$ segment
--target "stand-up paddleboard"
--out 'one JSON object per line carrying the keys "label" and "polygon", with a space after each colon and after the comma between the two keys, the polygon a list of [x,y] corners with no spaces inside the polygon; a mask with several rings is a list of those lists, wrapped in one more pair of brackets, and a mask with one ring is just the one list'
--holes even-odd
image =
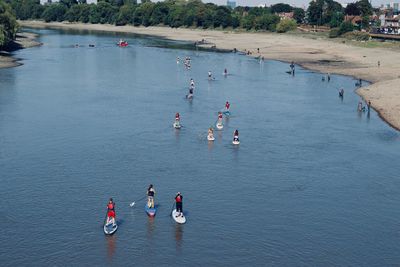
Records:
{"label": "stand-up paddleboard", "polygon": [[222,123],[218,123],[217,122],[216,127],[218,130],[222,130],[224,126],[223,125]]}
{"label": "stand-up paddleboard", "polygon": [[112,219],[109,221],[107,221],[107,218],[103,228],[105,234],[107,235],[111,235],[115,233],[117,231],[118,227],[117,223],[113,221],[116,219]]}
{"label": "stand-up paddleboard", "polygon": [[228,109],[227,111],[223,111],[222,113],[227,116],[231,115],[230,114],[230,112]]}
{"label": "stand-up paddleboard", "polygon": [[179,224],[183,224],[186,223],[186,219],[184,215],[182,214],[178,216],[179,212],[175,211],[177,210],[175,209],[173,210],[171,215],[174,220]]}
{"label": "stand-up paddleboard", "polygon": [[185,98],[189,99],[193,99],[193,94],[189,94],[185,96],[187,97]]}
{"label": "stand-up paddleboard", "polygon": [[175,122],[174,121],[173,126],[175,129],[180,129],[182,127],[179,122]]}
{"label": "stand-up paddleboard", "polygon": [[216,138],[212,135],[208,135],[207,138],[208,141],[214,141],[215,139]]}
{"label": "stand-up paddleboard", "polygon": [[240,141],[238,140],[233,140],[232,143],[234,145],[239,145],[240,143]]}
{"label": "stand-up paddleboard", "polygon": [[150,208],[146,202],[145,207],[145,212],[146,212],[148,216],[153,217],[156,215],[156,209],[155,205],[154,208]]}

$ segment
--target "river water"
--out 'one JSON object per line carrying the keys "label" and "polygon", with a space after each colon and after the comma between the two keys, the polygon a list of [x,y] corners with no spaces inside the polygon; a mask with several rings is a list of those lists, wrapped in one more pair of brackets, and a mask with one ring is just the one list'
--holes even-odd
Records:
{"label": "river water", "polygon": [[[288,63],[266,61],[260,64],[257,60],[236,54],[189,50],[185,44],[129,35],[123,36],[129,43],[128,48],[118,48],[115,44],[121,35],[37,30],[44,46],[19,51],[15,55],[23,59],[24,66],[0,70],[0,174],[1,218],[0,253],[3,266],[245,266],[384,266],[400,264],[399,231],[400,180],[399,176],[400,134],[381,120],[375,112],[359,114],[356,110],[359,97],[353,92],[355,80],[350,77],[332,75],[331,82],[321,82],[321,75],[298,67],[295,77],[287,75]],[[102,227],[108,197],[114,197],[120,229],[112,236],[105,236]],[[128,204],[142,198],[149,183],[154,183],[157,194],[158,212],[154,219],[149,219],[144,212],[144,201],[139,201],[132,209]],[[231,117],[224,119],[225,128],[216,134],[215,143],[207,143],[206,129],[214,123],[226,100],[231,102]],[[182,191],[187,222],[177,226],[169,215],[176,191]],[[196,81],[195,98],[190,102],[185,99],[190,77]],[[175,61],[177,57],[192,57],[192,69],[188,71]],[[179,131],[172,128],[175,112],[180,112],[183,128]],[[234,129],[240,132],[241,144],[235,148],[231,143]],[[207,70],[213,71],[216,80],[207,81]],[[344,100],[337,97],[340,86],[345,88]],[[224,67],[232,74],[226,77],[222,75]],[[88,43],[96,43],[96,48],[89,48]]]}

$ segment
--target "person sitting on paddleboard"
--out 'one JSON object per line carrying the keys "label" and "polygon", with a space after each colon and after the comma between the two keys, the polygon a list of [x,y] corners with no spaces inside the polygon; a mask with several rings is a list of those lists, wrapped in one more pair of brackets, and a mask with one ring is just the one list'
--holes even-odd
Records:
{"label": "person sitting on paddleboard", "polygon": [[208,135],[211,139],[213,136],[213,129],[211,126],[208,130]]}
{"label": "person sitting on paddleboard", "polygon": [[154,188],[152,184],[150,184],[147,190],[148,202],[148,207],[150,208],[154,208],[154,200],[155,192]]}
{"label": "person sitting on paddleboard", "polygon": [[108,222],[112,219],[114,220],[113,223],[115,223],[115,207],[115,203],[114,203],[112,198],[111,197],[107,205],[107,222]]}
{"label": "person sitting on paddleboard", "polygon": [[183,208],[182,210],[183,204],[183,197],[180,192],[178,192],[175,197],[175,199],[176,211],[180,213],[175,217],[182,216],[183,218]]}
{"label": "person sitting on paddleboard", "polygon": [[226,111],[229,111],[230,107],[230,104],[227,100],[225,106]]}
{"label": "person sitting on paddleboard", "polygon": [[234,131],[234,136],[233,141],[239,141],[239,133],[237,129]]}

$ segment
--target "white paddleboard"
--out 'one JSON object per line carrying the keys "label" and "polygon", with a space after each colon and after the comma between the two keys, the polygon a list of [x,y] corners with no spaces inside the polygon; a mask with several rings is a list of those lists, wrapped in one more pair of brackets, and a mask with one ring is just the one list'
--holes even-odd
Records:
{"label": "white paddleboard", "polygon": [[181,127],[180,123],[178,123],[174,122],[173,125],[174,128],[176,129],[180,129]]}
{"label": "white paddleboard", "polygon": [[235,141],[234,139],[232,142],[233,145],[239,145],[240,143],[240,141],[238,140]]}
{"label": "white paddleboard", "polygon": [[111,235],[117,231],[118,227],[119,226],[115,223],[114,225],[112,222],[108,222],[110,223],[106,223],[103,228],[105,234],[107,235]]}
{"label": "white paddleboard", "polygon": [[173,210],[171,215],[174,220],[179,224],[183,224],[186,223],[186,219],[184,215],[183,214],[177,217],[178,213],[179,214],[176,210],[175,208],[174,210]]}
{"label": "white paddleboard", "polygon": [[214,141],[215,139],[215,137],[213,136],[208,135],[207,138],[208,141]]}
{"label": "white paddleboard", "polygon": [[221,124],[217,123],[216,126],[217,129],[219,130],[223,129],[224,125],[223,127],[223,124]]}

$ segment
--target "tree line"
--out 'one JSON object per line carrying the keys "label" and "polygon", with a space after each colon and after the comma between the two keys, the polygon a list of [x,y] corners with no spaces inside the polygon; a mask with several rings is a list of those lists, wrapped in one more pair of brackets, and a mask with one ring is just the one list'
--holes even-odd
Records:
{"label": "tree line", "polygon": [[11,7],[11,6],[6,3],[2,0],[0,0],[0,48],[2,48],[8,45],[11,41],[15,39],[16,34],[18,30],[18,24],[17,24],[15,16]]}
{"label": "tree line", "polygon": [[[173,27],[191,27],[207,29],[214,28],[241,28],[247,30],[262,30],[284,32],[295,29],[297,24],[324,25],[336,29],[335,33],[339,34],[355,29],[352,24],[344,21],[344,15],[357,15],[362,17],[362,27],[368,27],[369,18],[373,10],[368,0],[360,0],[343,8],[340,3],[333,0],[319,0],[311,1],[306,11],[283,3],[276,4],[269,7],[237,7],[233,9],[225,6],[220,6],[210,3],[204,3],[200,0],[169,0],[155,3],[148,0],[142,0],[139,5],[136,0],[101,0],[96,4],[87,4],[85,0],[61,0],[57,3],[41,5],[39,0],[0,0],[0,46],[4,46],[14,38],[18,27],[15,18],[22,20],[35,19],[41,19],[47,22],[56,21],[64,21],[88,23],[114,24],[119,26],[128,24],[136,26],[152,26],[163,25]],[[293,12],[293,19],[282,19],[276,14],[283,12]]]}
{"label": "tree line", "polygon": [[101,0],[96,4],[86,4],[85,0],[62,0],[58,3],[46,5],[40,5],[39,0],[7,0],[13,8],[18,19],[24,20],[31,19],[42,19],[47,22],[56,21],[64,21],[90,23],[105,23],[119,25],[124,25],[129,24],[137,26],[149,26],[164,25],[172,27],[194,27],[207,29],[212,28],[242,28],[248,30],[263,30],[276,31],[280,19],[276,12],[294,12],[294,23],[288,23],[292,25],[303,22],[305,14],[304,10],[300,8],[295,8],[285,4],[279,4],[264,8],[254,7],[238,7],[234,9],[224,6],[220,6],[210,3],[205,4],[200,0],[169,0],[155,3],[148,0],[144,0],[139,4],[134,0]]}

